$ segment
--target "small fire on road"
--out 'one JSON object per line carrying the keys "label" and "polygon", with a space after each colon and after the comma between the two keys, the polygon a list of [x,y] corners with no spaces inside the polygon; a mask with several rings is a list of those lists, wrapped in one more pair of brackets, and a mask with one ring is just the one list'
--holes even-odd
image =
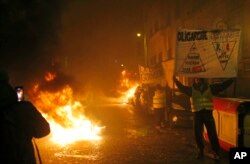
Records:
{"label": "small fire on road", "polygon": [[129,88],[128,89],[128,90],[123,92],[121,98],[122,103],[125,104],[129,103],[129,100],[133,97],[136,90],[138,86],[138,84],[135,84]]}
{"label": "small fire on road", "polygon": [[121,75],[120,86],[119,91],[121,95],[120,98],[120,102],[123,104],[128,104],[130,100],[130,99],[134,97],[134,94],[136,90],[139,85],[139,84],[136,80],[132,80],[131,77],[131,76],[129,72],[125,70],[124,69],[121,73]]}
{"label": "small fire on road", "polygon": [[[30,98],[34,104],[47,120],[50,124],[51,130],[51,139],[56,143],[64,145],[67,144],[82,140],[99,140],[102,138],[100,135],[103,127],[96,124],[87,118],[84,114],[84,107],[80,101],[74,100],[73,95],[73,89],[68,84],[63,86],[59,89],[53,91],[42,88],[40,84],[36,84],[33,88]],[[44,78],[47,83],[51,82],[56,79],[56,74],[48,72]]]}

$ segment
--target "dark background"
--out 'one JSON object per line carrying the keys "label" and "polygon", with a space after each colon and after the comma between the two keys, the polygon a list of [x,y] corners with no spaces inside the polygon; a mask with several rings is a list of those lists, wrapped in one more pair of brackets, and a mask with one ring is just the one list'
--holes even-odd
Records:
{"label": "dark background", "polygon": [[144,1],[140,0],[41,0],[0,0],[0,51],[1,55],[0,60],[0,67],[6,69],[9,73],[11,77],[11,81],[13,85],[27,85],[32,84],[41,79],[46,71],[54,70],[65,80],[76,81],[78,85],[84,85],[90,83],[105,90],[106,89],[112,87],[116,84],[122,64],[129,68],[135,69],[134,57],[138,52],[136,33],[143,31],[143,15],[142,11]]}

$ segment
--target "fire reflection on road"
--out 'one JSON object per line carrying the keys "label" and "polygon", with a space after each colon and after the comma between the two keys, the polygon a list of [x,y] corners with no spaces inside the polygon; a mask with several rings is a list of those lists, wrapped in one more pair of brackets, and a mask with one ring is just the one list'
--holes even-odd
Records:
{"label": "fire reflection on road", "polygon": [[74,163],[77,161],[97,161],[101,159],[102,158],[102,154],[101,153],[100,148],[103,142],[102,140],[96,141],[80,141],[69,144],[67,144],[63,145],[52,142],[50,142],[50,137],[46,137],[46,138],[36,140],[36,142],[39,148],[41,158],[43,163]]}

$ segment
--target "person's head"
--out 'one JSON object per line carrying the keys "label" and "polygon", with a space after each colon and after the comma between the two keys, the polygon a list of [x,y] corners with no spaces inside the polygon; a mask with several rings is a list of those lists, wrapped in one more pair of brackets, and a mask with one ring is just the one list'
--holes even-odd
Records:
{"label": "person's head", "polygon": [[17,101],[17,97],[16,93],[14,89],[9,83],[9,77],[7,73],[8,72],[2,71],[0,71],[0,107],[4,107],[8,105],[8,104],[15,103]]}
{"label": "person's head", "polygon": [[8,73],[4,70],[0,70],[0,83],[8,83],[9,81],[9,77]]}
{"label": "person's head", "polygon": [[196,89],[201,90],[203,90],[207,88],[208,84],[207,80],[204,78],[194,78],[193,85]]}
{"label": "person's head", "polygon": [[9,105],[17,102],[17,95],[14,89],[9,83],[0,83],[0,107],[3,108],[7,107]]}
{"label": "person's head", "polygon": [[205,84],[204,83],[206,82],[204,78],[194,78],[194,81],[193,81],[195,85]]}

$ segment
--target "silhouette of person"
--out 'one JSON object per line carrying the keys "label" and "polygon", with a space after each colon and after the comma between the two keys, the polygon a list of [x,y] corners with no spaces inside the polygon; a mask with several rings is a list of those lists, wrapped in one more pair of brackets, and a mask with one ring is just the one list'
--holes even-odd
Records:
{"label": "silhouette of person", "polygon": [[[14,90],[9,83],[8,73],[4,72],[0,72],[0,99],[1,109],[6,110],[5,114],[10,118],[15,128],[15,142],[13,147],[11,143],[6,144],[2,143],[7,150],[1,150],[5,153],[1,157],[1,161],[4,160],[8,163],[33,164],[37,163],[36,162],[35,153],[32,140],[34,138],[40,138],[45,136],[50,133],[50,125],[46,120],[31,102],[23,100],[18,102],[17,94],[15,90]],[[2,139],[9,139],[7,137]],[[16,152],[10,152],[14,150]]]}

